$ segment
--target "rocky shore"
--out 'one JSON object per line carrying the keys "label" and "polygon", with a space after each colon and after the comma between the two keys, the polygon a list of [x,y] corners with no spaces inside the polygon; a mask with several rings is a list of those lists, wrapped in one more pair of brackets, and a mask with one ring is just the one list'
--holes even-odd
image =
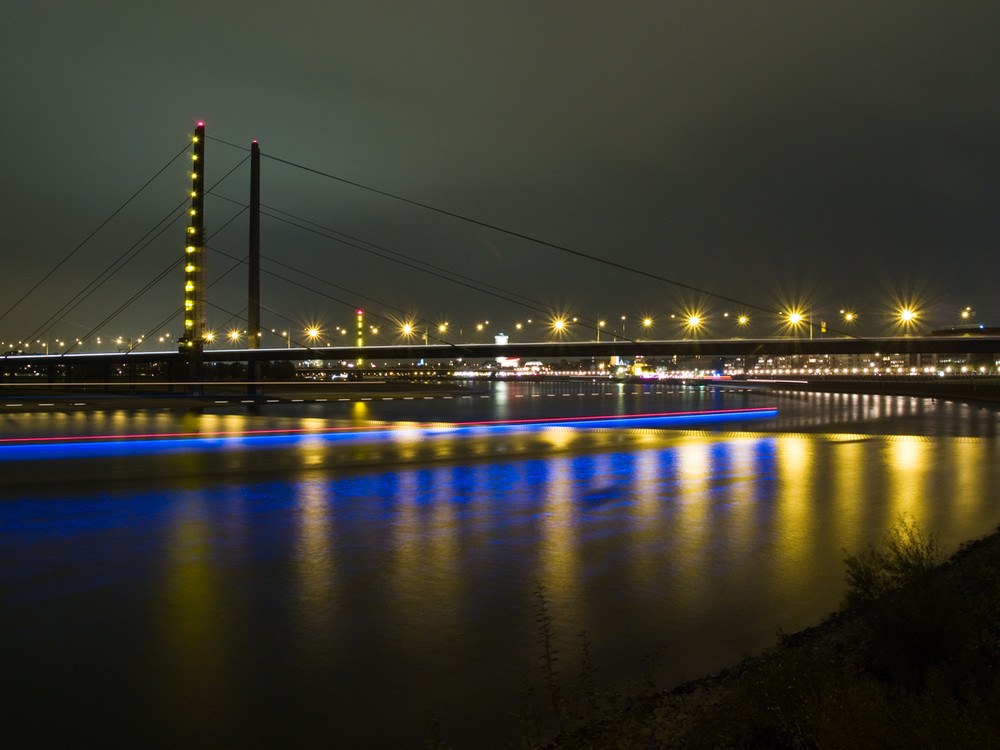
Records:
{"label": "rocky shore", "polygon": [[561,734],[551,748],[1000,748],[1000,529],[991,536],[966,545],[928,575],[872,601],[832,614],[820,625],[781,638],[774,647],[716,675],[679,686],[673,690],[641,696],[590,725]]}

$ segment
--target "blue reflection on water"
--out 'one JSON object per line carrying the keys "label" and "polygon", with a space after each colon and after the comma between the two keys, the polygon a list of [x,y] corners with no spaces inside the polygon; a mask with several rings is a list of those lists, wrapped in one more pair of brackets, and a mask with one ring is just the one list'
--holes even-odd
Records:
{"label": "blue reflection on water", "polygon": [[[468,465],[439,462],[347,475],[332,467],[292,481],[194,480],[170,489],[91,492],[57,488],[48,498],[22,497],[2,501],[0,583],[5,611],[1,633],[19,647],[4,669],[13,685],[12,715],[36,716],[51,685],[69,683],[84,697],[64,710],[92,722],[112,710],[124,728],[161,731],[178,746],[203,732],[220,746],[300,744],[315,737],[360,746],[413,746],[422,743],[423,717],[434,711],[456,747],[483,747],[483,726],[499,748],[511,744],[503,733],[522,693],[523,667],[535,657],[531,590],[541,581],[567,634],[587,628],[601,652],[603,673],[612,680],[666,640],[671,648],[664,683],[701,675],[771,641],[774,628],[814,622],[838,603],[842,552],[880,534],[885,482],[899,475],[881,441],[841,443],[818,437],[663,433],[640,439],[600,443],[601,449],[506,460],[492,456]],[[915,495],[928,504],[940,494],[923,490],[953,476],[983,477],[972,496],[995,497],[998,469],[993,444],[929,442]],[[975,505],[940,502],[942,516],[961,538],[996,514],[986,500]],[[816,455],[808,472],[788,474],[788,462],[805,453],[787,450],[790,442]],[[846,499],[837,483],[860,464],[864,467]],[[203,727],[202,697],[212,701],[214,727]],[[112,674],[102,691],[93,689],[104,673]],[[373,726],[372,715],[395,718]]]}

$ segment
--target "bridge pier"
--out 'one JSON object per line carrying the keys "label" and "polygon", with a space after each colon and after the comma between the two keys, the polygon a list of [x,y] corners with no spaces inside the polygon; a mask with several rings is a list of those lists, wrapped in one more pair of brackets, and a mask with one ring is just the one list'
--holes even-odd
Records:
{"label": "bridge pier", "polygon": [[249,396],[259,395],[261,391],[261,363],[256,360],[247,360],[247,385],[246,394]]}

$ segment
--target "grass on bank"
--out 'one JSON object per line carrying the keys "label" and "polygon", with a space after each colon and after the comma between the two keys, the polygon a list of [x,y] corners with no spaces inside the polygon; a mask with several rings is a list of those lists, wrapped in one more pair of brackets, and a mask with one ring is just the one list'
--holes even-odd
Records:
{"label": "grass on bank", "polygon": [[977,748],[1000,747],[1000,534],[966,546],[945,564],[937,540],[904,516],[880,545],[844,556],[847,591],[842,609],[821,625],[793,635],[780,635],[777,646],[719,675],[666,692],[655,691],[649,678],[622,691],[602,686],[597,681],[585,633],[578,636],[579,654],[571,675],[561,671],[559,641],[543,590],[536,592],[539,669],[525,689],[525,709],[519,717],[522,748]]}

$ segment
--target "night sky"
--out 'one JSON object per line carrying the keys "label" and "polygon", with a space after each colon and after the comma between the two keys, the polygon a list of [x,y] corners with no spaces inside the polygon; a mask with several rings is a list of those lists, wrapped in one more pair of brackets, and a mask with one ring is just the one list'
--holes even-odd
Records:
{"label": "night sky", "polygon": [[[59,310],[187,200],[189,156],[181,155],[199,118],[207,124],[210,327],[223,329],[244,313],[247,240],[248,165],[242,162],[253,138],[262,145],[263,267],[286,278],[263,275],[264,327],[349,326],[358,305],[382,322],[412,317],[468,330],[487,318],[494,333],[549,311],[586,320],[653,317],[652,338],[678,336],[677,316],[698,309],[713,336],[739,335],[725,313],[750,312],[754,335],[777,333],[775,312],[795,305],[836,328],[840,308],[859,313],[858,333],[888,333],[897,302],[915,302],[927,327],[955,326],[968,306],[976,323],[1000,326],[1000,210],[1000,4],[995,0],[771,3],[451,2],[55,2],[2,2],[3,110],[1,340],[180,333],[183,271],[184,221],[174,222],[81,303]],[[74,254],[69,254],[166,164],[156,181]],[[349,184],[356,183],[481,222],[467,222]],[[634,273],[528,240],[525,236],[638,270]],[[274,217],[348,235],[345,245]],[[123,303],[159,275],[166,274],[129,307]],[[9,309],[61,261],[63,265],[19,304]],[[385,258],[393,253],[408,256],[407,266]]]}

